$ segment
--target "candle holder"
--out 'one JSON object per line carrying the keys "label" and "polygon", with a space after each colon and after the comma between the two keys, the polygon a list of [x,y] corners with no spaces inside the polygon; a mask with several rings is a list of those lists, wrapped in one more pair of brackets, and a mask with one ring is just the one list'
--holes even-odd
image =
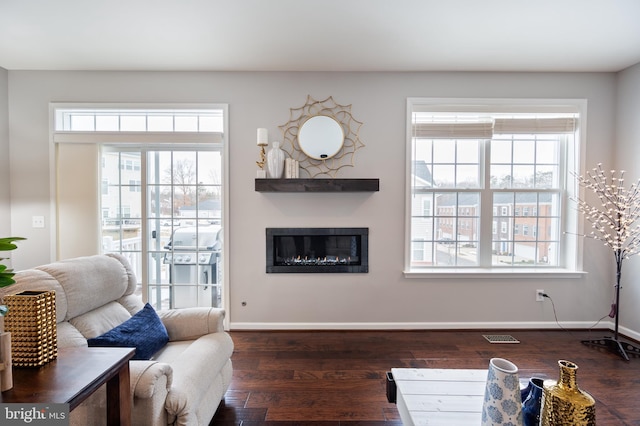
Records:
{"label": "candle holder", "polygon": [[265,148],[268,144],[268,130],[265,128],[257,128],[257,144],[260,148],[259,154],[260,160],[255,162],[259,168],[257,171],[257,178],[266,178],[266,171],[264,168],[266,161],[266,153]]}

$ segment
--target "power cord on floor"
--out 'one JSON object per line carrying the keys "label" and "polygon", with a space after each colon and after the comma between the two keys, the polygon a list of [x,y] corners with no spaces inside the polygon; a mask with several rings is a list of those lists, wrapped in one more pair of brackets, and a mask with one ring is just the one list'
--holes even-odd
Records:
{"label": "power cord on floor", "polygon": [[556,310],[555,305],[553,300],[548,294],[544,293],[540,294],[545,298],[548,298],[551,302],[555,319],[556,323],[562,330],[566,331],[570,334],[572,334],[570,330],[567,329],[561,325],[558,319]]}
{"label": "power cord on floor", "polygon": [[[557,324],[562,330],[566,331],[570,334],[572,334],[570,330],[563,327],[560,323],[557,316],[555,305],[553,299],[549,295],[545,293],[541,293],[541,294],[544,298],[548,298],[551,302],[555,319],[555,320]],[[610,314],[606,314],[595,322],[593,325],[588,328],[588,331],[591,332],[593,328],[597,326],[601,321],[608,317],[610,317]]]}

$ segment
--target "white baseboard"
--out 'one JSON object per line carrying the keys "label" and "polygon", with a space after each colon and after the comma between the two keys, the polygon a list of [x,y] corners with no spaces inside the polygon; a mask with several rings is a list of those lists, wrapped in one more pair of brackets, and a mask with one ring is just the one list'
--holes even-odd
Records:
{"label": "white baseboard", "polygon": [[[625,327],[619,326],[619,333],[629,338],[640,342],[640,332],[634,331]],[[613,330],[614,326],[612,324],[610,328]]]}
{"label": "white baseboard", "polygon": [[[571,329],[588,329],[593,326],[593,322],[574,321],[576,322],[563,322],[559,324],[555,322],[437,322],[415,323],[374,323],[370,322],[338,323],[286,323],[282,322],[272,323],[230,322],[230,331],[251,330],[434,330],[495,329],[560,329],[564,328]],[[640,333],[619,327],[620,333],[640,341]],[[598,324],[598,329],[613,329],[613,323],[604,321]]]}

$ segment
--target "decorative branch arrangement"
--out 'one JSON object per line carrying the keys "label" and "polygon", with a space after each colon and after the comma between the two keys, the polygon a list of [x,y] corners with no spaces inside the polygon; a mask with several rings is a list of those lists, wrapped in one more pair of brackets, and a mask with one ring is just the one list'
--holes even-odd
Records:
{"label": "decorative branch arrangement", "polygon": [[587,234],[578,234],[584,237],[598,240],[613,251],[616,263],[616,300],[612,307],[610,316],[615,318],[615,334],[613,339],[608,338],[591,341],[582,341],[586,344],[604,346],[619,353],[624,359],[629,360],[625,347],[640,356],[640,349],[628,343],[622,344],[618,339],[618,328],[620,285],[623,260],[640,253],[640,224],[637,223],[640,218],[640,180],[632,185],[627,189],[624,185],[624,171],[617,172],[613,169],[607,174],[600,163],[584,176],[574,174],[578,184],[597,195],[600,205],[591,205],[586,201],[578,197],[573,199],[578,209],[591,225],[592,231]]}
{"label": "decorative branch arrangement", "polygon": [[640,216],[640,181],[631,185],[629,189],[624,188],[624,170],[618,173],[614,170],[610,171],[609,178],[599,163],[597,167],[586,173],[586,177],[580,176],[575,176],[578,184],[590,190],[597,195],[600,201],[600,206],[591,206],[586,201],[579,198],[574,199],[578,206],[578,210],[582,213],[593,229],[590,233],[582,236],[602,241],[608,247],[614,251],[616,256],[616,262],[628,258],[640,252],[640,224],[636,224]]}

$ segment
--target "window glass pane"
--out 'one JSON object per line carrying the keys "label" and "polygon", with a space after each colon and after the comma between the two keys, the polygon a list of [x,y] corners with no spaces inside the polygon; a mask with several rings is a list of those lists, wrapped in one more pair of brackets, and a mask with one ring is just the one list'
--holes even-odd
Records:
{"label": "window glass pane", "polygon": [[153,132],[156,131],[173,131],[173,116],[169,116],[165,115],[157,116],[152,115],[147,118],[147,127],[148,125],[147,131]]}
{"label": "window glass pane", "polygon": [[198,131],[198,116],[175,116],[175,131],[183,131],[194,132]]}
{"label": "window glass pane", "polygon": [[432,151],[433,147],[432,140],[424,139],[416,139],[416,142],[414,146],[414,161],[422,161],[426,163],[432,163]]}
{"label": "window glass pane", "polygon": [[433,180],[432,172],[431,171],[432,167],[426,163],[422,161],[418,161],[413,163],[412,173],[413,175],[413,183],[414,191],[419,189],[432,188],[435,186]]}
{"label": "window glass pane", "polygon": [[512,188],[512,169],[510,165],[492,165],[490,171],[490,184],[491,188]]}
{"label": "window glass pane", "polygon": [[451,188],[455,187],[455,165],[437,165],[437,164],[433,166],[433,179],[435,187],[446,188]]}
{"label": "window glass pane", "polygon": [[433,230],[434,222],[433,218],[415,217],[412,220],[412,228],[415,230],[413,240],[416,241],[434,241],[434,234]]}
{"label": "window glass pane", "polygon": [[553,135],[546,135],[546,136],[554,139],[549,140],[542,140],[539,138],[536,144],[536,162],[539,164],[557,164],[559,160],[558,159],[558,151],[559,142],[557,136]]}
{"label": "window glass pane", "polygon": [[513,165],[513,179],[512,186],[518,188],[529,188],[533,187],[534,181],[534,166]]}
{"label": "window glass pane", "polygon": [[153,184],[157,184],[166,183],[167,177],[170,178],[171,174],[171,163],[173,155],[172,151],[162,151],[160,152],[156,152],[150,153],[147,161],[148,179],[148,183]]}
{"label": "window glass pane", "polygon": [[458,166],[456,180],[457,178],[456,186],[466,188],[477,188],[480,186],[479,179],[479,165],[462,165]]}
{"label": "window glass pane", "polygon": [[71,125],[70,123],[71,130],[78,131],[93,131],[95,127],[94,115],[73,115],[70,117]]}
{"label": "window glass pane", "polygon": [[197,173],[198,171],[197,182],[200,184],[212,184],[221,185],[221,173],[222,169],[221,164],[221,156],[220,152],[199,152],[197,158]]}
{"label": "window glass pane", "polygon": [[455,163],[456,159],[455,155],[456,153],[456,146],[454,141],[450,140],[433,140],[433,159],[434,163],[447,163],[451,164]]}
{"label": "window glass pane", "polygon": [[479,164],[479,148],[480,144],[478,140],[472,139],[464,140],[457,140],[457,163],[466,163]]}
{"label": "window glass pane", "polygon": [[411,251],[412,256],[411,261],[412,265],[417,267],[434,266],[433,257],[433,242],[415,241],[411,243],[412,250]]}
{"label": "window glass pane", "polygon": [[119,117],[116,115],[96,115],[95,118],[96,127],[95,131],[119,131]]}
{"label": "window glass pane", "polygon": [[535,162],[535,144],[533,140],[524,140],[520,139],[513,144],[513,163],[532,164]]}
{"label": "window glass pane", "polygon": [[221,115],[215,116],[199,116],[199,132],[223,132],[223,118]]}
{"label": "window glass pane", "polygon": [[[148,189],[150,198],[148,204],[152,209],[150,213],[162,218],[170,218],[176,210],[174,206],[173,186],[169,185],[148,185]],[[166,224],[168,222],[162,222]],[[179,223],[175,224],[179,226]]]}
{"label": "window glass pane", "polygon": [[502,140],[494,139],[491,143],[491,148],[490,152],[491,158],[491,162],[494,164],[502,163],[505,164],[510,164],[512,161],[512,144],[511,140]]}
{"label": "window glass pane", "polygon": [[146,116],[142,115],[122,115],[120,118],[120,131],[147,131],[146,124]]}
{"label": "window glass pane", "polygon": [[536,168],[535,185],[533,185],[537,188],[542,189],[559,188],[559,167],[555,165],[549,165],[547,166],[539,166]]}

